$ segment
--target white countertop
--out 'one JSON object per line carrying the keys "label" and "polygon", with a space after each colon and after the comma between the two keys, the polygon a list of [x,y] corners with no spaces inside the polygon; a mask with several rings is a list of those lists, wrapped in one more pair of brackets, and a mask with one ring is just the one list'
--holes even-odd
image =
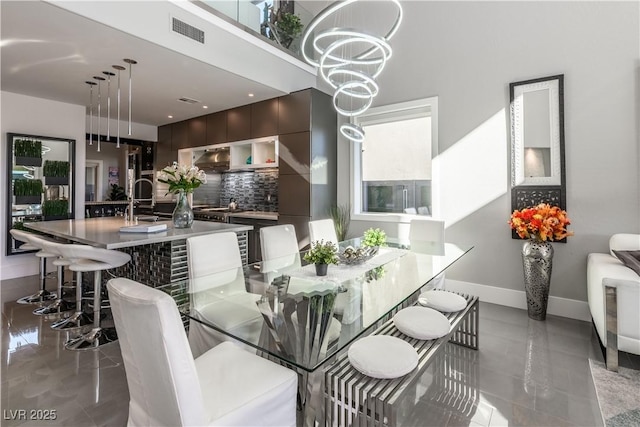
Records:
{"label": "white countertop", "polygon": [[227,215],[230,217],[255,219],[275,220],[276,222],[278,219],[278,212],[250,211],[244,211],[246,212],[230,213]]}
{"label": "white countertop", "polygon": [[33,222],[25,223],[26,227],[33,230],[72,241],[108,249],[113,249],[143,245],[168,241],[185,239],[194,236],[228,231],[235,232],[252,230],[251,226],[220,223],[216,222],[195,221],[190,229],[174,229],[171,221],[163,221],[154,223],[168,223],[167,231],[155,233],[120,233],[119,228],[131,224],[125,222],[123,217],[102,217],[85,219]]}

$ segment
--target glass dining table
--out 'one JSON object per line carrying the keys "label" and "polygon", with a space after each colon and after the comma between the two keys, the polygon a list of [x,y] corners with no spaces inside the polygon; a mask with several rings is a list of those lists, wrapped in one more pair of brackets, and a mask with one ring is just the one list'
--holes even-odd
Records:
{"label": "glass dining table", "polygon": [[[181,314],[189,320],[190,340],[201,347],[213,346],[222,340],[234,340],[247,349],[297,371],[299,375],[299,424],[312,425],[323,422],[321,389],[323,380],[322,372],[357,339],[368,334],[391,317],[395,312],[416,302],[420,293],[433,287],[434,279],[470,251],[473,247],[446,243],[442,244],[422,243],[411,245],[388,239],[387,246],[380,247],[375,255],[365,260],[344,259],[339,265],[329,265],[327,276],[316,276],[315,265],[308,265],[303,258],[304,252],[241,267],[215,272],[198,278],[171,284],[172,293],[178,302]],[[361,246],[360,238],[339,243],[341,253],[350,246],[356,248]]]}

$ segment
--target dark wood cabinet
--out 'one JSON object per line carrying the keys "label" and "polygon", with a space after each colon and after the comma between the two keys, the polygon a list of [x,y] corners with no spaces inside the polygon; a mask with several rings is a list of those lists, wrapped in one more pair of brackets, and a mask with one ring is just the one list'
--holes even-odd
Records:
{"label": "dark wood cabinet", "polygon": [[188,121],[188,136],[187,147],[195,147],[202,146],[206,145],[207,129],[207,123],[206,116],[201,116],[199,117],[193,118]]}
{"label": "dark wood cabinet", "polygon": [[177,150],[189,147],[189,136],[188,121],[183,121],[172,124],[172,148]]}
{"label": "dark wood cabinet", "polygon": [[278,118],[279,102],[278,98],[268,100],[252,104],[251,105],[251,138],[256,138],[277,135],[278,133]]}
{"label": "dark wood cabinet", "polygon": [[172,144],[172,124],[162,126],[158,127],[158,139],[156,145],[154,167],[156,170],[160,170],[166,166],[172,164],[173,161],[177,161],[177,149],[173,149]]}
{"label": "dark wood cabinet", "polygon": [[227,111],[227,138],[228,142],[250,139],[251,137],[251,105],[247,105],[228,110]]}
{"label": "dark wood cabinet", "polygon": [[[337,116],[332,104],[332,97],[314,89],[307,90],[281,97],[279,107],[279,187],[278,191],[279,211],[279,224],[289,223],[295,225],[299,245],[302,249],[309,244],[307,224],[309,220],[329,218],[329,208],[336,204],[337,190]],[[318,162],[312,166],[315,158]]]}
{"label": "dark wood cabinet", "polygon": [[307,131],[311,129],[311,89],[301,91],[292,93],[288,95],[279,98],[278,129],[278,135]]}
{"label": "dark wood cabinet", "polygon": [[218,144],[227,142],[227,112],[225,111],[211,114],[206,116],[206,145]]}
{"label": "dark wood cabinet", "polygon": [[280,175],[278,181],[278,190],[279,214],[287,215],[310,216],[311,200],[310,181],[312,176],[295,174],[291,175]]}
{"label": "dark wood cabinet", "polygon": [[279,135],[279,175],[302,174],[310,174],[311,148],[311,136],[309,131],[303,132]]}

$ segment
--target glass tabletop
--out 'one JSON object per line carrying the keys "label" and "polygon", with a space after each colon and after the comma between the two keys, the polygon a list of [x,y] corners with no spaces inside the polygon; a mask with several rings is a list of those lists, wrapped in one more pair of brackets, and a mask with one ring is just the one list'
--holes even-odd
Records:
{"label": "glass tabletop", "polygon": [[[181,313],[190,317],[190,328],[197,328],[199,334],[208,333],[231,337],[259,351],[310,372],[343,349],[397,307],[416,297],[420,291],[430,287],[433,279],[473,248],[453,244],[435,245],[430,243],[406,245],[388,239],[387,246],[380,247],[375,255],[364,261],[329,265],[327,276],[316,276],[315,265],[308,265],[303,258],[304,252],[241,267],[220,271],[172,285],[174,297],[176,287],[189,301],[179,305]],[[361,243],[359,238],[339,243],[341,253],[349,246],[357,250]]]}

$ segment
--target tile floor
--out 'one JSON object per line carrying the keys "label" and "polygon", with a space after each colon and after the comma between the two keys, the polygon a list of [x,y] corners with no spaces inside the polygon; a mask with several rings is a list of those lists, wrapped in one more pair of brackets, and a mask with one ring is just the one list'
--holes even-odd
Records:
{"label": "tile floor", "polygon": [[[399,404],[398,426],[496,426],[517,425],[540,426],[601,426],[602,422],[588,363],[589,357],[602,360],[591,324],[549,315],[545,322],[529,320],[525,311],[481,302],[479,352],[452,345],[446,347],[447,354],[435,360],[419,381],[407,390],[406,397]],[[2,409],[2,426],[58,425],[63,426],[126,426],[129,397],[122,359],[118,343],[110,344],[96,351],[72,352],[61,349],[66,336],[50,329],[46,320],[31,314],[33,307],[7,302],[2,307],[1,403]],[[38,421],[16,418],[16,410],[26,410],[27,419],[32,409],[55,410],[56,420]],[[621,353],[621,364],[640,369],[638,360]],[[33,277],[19,280],[37,280]]]}

